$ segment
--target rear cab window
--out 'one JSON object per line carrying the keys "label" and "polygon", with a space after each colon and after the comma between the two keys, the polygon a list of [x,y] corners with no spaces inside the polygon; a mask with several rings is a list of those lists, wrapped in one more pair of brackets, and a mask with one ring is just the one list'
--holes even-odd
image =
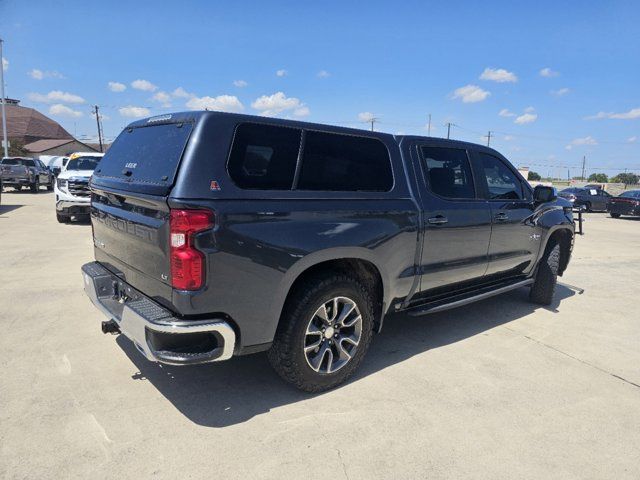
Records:
{"label": "rear cab window", "polygon": [[367,191],[371,192],[390,191],[394,185],[389,152],[384,144],[376,138],[326,132],[261,124],[244,123],[237,126],[228,163],[228,172],[235,184],[243,189],[318,191]]}
{"label": "rear cab window", "polygon": [[120,183],[124,182],[132,184],[154,186],[165,188],[169,187],[173,184],[179,163],[194,125],[188,121],[184,123],[168,123],[126,128],[117,138],[99,163],[94,173],[93,180],[99,184],[104,181]]}

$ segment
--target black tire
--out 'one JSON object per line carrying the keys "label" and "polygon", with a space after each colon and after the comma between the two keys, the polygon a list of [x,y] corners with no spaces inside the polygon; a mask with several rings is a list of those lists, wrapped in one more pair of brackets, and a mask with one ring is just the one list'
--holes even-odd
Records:
{"label": "black tire", "polygon": [[558,243],[554,242],[547,246],[544,256],[540,261],[533,285],[530,292],[530,300],[534,303],[542,305],[550,305],[552,302],[557,282],[557,276],[559,268],[561,251]]}
{"label": "black tire", "polygon": [[47,191],[53,191],[54,189],[54,181],[52,178],[49,183],[46,188],[47,188]]}
{"label": "black tire", "polygon": [[610,216],[613,218],[618,218],[622,215],[618,213],[610,213]]}
{"label": "black tire", "polygon": [[36,181],[30,185],[30,189],[32,193],[38,193],[39,191],[40,186],[39,179],[36,179]]}
{"label": "black tire", "polygon": [[584,206],[587,213],[588,212],[592,212],[592,207],[590,202],[585,202]]}
{"label": "black tire", "polygon": [[56,217],[58,222],[61,223],[67,223],[70,221],[70,217],[65,215],[63,215],[56,213]]}
{"label": "black tire", "polygon": [[[269,361],[276,372],[285,380],[301,390],[309,392],[321,392],[335,387],[347,380],[360,365],[369,347],[373,333],[374,319],[374,299],[366,287],[355,278],[343,273],[328,273],[307,280],[294,291],[286,304],[272,345],[268,353]],[[311,367],[304,350],[308,336],[307,329],[315,317],[316,311],[336,297],[347,298],[354,302],[361,316],[361,325],[360,340],[353,354],[345,364],[334,372],[324,373],[315,370]],[[324,335],[320,333],[320,339],[325,343]],[[333,352],[328,362],[334,361]],[[324,365],[324,354],[319,364]],[[334,351],[337,347],[328,347]],[[331,339],[326,342],[332,344]]]}

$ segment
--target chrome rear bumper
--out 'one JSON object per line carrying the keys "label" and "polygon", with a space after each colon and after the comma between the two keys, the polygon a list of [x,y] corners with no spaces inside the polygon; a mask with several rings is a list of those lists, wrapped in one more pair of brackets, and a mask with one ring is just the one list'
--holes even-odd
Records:
{"label": "chrome rear bumper", "polygon": [[232,357],[235,346],[236,333],[227,322],[221,319],[186,321],[175,317],[171,312],[136,290],[96,261],[83,265],[82,270],[85,292],[95,306],[110,320],[115,321],[120,332],[132,341],[137,348],[148,360],[175,365],[195,364],[226,360]]}

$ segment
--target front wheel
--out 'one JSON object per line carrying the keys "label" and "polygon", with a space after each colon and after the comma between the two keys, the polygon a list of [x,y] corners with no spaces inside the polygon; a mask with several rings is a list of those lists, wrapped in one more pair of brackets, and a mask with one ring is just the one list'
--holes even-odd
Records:
{"label": "front wheel", "polygon": [[56,213],[56,218],[59,224],[60,223],[67,223],[70,221],[70,217],[65,215],[62,215],[58,213]]}
{"label": "front wheel", "polygon": [[622,215],[618,213],[610,213],[610,216],[613,218],[618,218]]}
{"label": "front wheel", "polygon": [[592,212],[592,207],[590,202],[586,202],[584,205],[586,212]]}
{"label": "front wheel", "polygon": [[292,295],[285,306],[274,341],[268,353],[270,363],[281,377],[301,390],[312,392],[318,392],[330,389],[342,383],[358,368],[368,349],[373,333],[374,313],[374,300],[366,287],[355,278],[345,274],[334,273],[311,279],[303,283]]}
{"label": "front wheel", "polygon": [[538,269],[530,293],[530,300],[535,303],[543,305],[550,305],[553,299],[554,294],[557,281],[557,277],[560,261],[560,245],[555,242],[547,246],[545,253],[538,266]]}
{"label": "front wheel", "polygon": [[39,192],[40,184],[39,180],[37,179],[36,178],[35,182],[30,185],[30,189],[32,193],[37,193]]}

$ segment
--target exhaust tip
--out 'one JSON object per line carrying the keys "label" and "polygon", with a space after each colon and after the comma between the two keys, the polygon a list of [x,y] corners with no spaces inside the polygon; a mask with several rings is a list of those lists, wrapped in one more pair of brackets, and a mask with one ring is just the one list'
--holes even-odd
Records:
{"label": "exhaust tip", "polygon": [[119,326],[117,322],[112,319],[108,321],[102,321],[101,328],[103,334],[109,334],[107,333],[115,334],[119,334],[120,332]]}

